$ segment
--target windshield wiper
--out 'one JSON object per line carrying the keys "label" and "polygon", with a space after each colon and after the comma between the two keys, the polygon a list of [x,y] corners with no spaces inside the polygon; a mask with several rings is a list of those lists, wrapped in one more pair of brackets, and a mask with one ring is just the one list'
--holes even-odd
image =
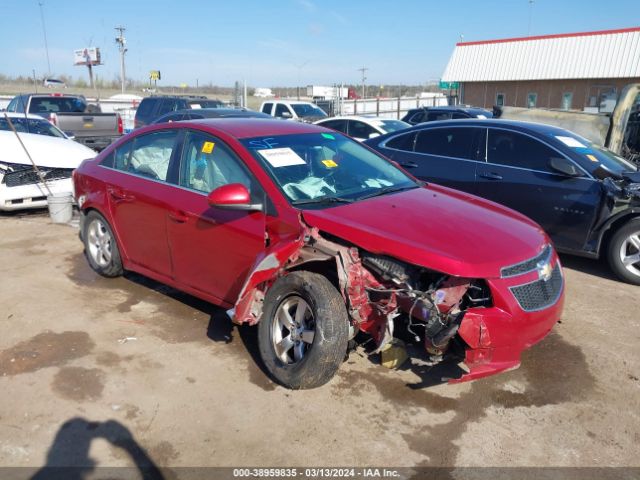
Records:
{"label": "windshield wiper", "polygon": [[332,197],[328,196],[324,197],[303,200],[293,201],[292,205],[296,206],[301,205],[317,204],[328,203],[353,203],[355,200],[341,197]]}
{"label": "windshield wiper", "polygon": [[375,191],[376,192],[359,197],[358,200],[361,200],[374,197],[397,192],[410,189],[419,188],[419,185],[412,185],[408,186],[388,186]]}

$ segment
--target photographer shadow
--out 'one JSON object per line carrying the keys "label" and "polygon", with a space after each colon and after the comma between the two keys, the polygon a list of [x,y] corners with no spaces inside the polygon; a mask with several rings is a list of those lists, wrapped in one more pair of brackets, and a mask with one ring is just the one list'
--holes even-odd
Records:
{"label": "photographer shadow", "polygon": [[[126,452],[136,467],[129,470],[137,470],[139,477],[148,480],[164,480],[164,476],[144,448],[140,446],[131,433],[125,426],[114,420],[109,420],[105,422],[91,422],[81,418],[77,417],[69,420],[61,426],[48,452],[46,465],[41,468],[32,476],[30,480],[86,480],[96,469],[97,465],[96,461],[89,457],[89,450],[94,439],[103,439]],[[101,470],[109,470],[110,467],[102,467]],[[117,467],[111,467],[115,472]],[[120,477],[116,474],[113,478]],[[125,467],[117,470],[125,470]]]}

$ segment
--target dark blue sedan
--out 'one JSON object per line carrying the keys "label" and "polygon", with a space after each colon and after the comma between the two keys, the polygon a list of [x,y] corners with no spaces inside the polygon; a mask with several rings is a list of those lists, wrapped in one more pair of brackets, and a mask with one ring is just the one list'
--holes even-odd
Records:
{"label": "dark blue sedan", "polygon": [[431,122],[369,140],[364,143],[398,163],[418,178],[468,192],[501,203],[525,214],[537,222],[547,231],[559,251],[596,258],[604,254],[613,270],[623,280],[640,285],[640,174],[634,165],[570,131],[547,125],[501,120],[477,120],[470,119]]}

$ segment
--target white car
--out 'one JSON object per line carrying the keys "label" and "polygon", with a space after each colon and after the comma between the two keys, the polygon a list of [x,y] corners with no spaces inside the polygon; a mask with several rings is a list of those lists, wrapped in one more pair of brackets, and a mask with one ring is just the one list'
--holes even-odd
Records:
{"label": "white car", "polygon": [[327,114],[316,105],[310,102],[302,101],[280,100],[267,101],[262,103],[260,111],[276,118],[299,121],[301,122],[312,123],[320,119],[326,118]]}
{"label": "white car", "polygon": [[71,138],[61,130],[48,120],[39,115],[13,112],[0,112],[0,131],[12,131],[6,117],[8,117],[16,130],[21,133],[29,133],[54,137],[63,138]]}
{"label": "white car", "polygon": [[347,135],[358,141],[363,141],[377,136],[411,127],[408,123],[398,120],[364,116],[339,116],[321,120],[314,122],[315,124],[338,131]]}
{"label": "white car", "polygon": [[[49,192],[56,194],[73,193],[73,187],[71,179],[72,172],[83,160],[95,157],[96,152],[78,143],[66,138],[55,137],[31,133],[19,133],[20,138],[34,162],[38,167],[43,175],[46,188],[38,175],[18,139],[13,131],[0,131],[0,211],[7,211],[46,207]],[[3,113],[0,118],[4,118]]]}
{"label": "white car", "polygon": [[66,83],[58,79],[50,78],[48,78],[44,80],[43,85],[48,88],[67,88]]}

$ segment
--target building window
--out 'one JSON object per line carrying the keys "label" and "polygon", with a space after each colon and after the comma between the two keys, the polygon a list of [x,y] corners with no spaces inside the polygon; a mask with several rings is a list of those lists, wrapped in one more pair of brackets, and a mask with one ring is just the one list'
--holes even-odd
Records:
{"label": "building window", "polygon": [[563,94],[562,98],[561,109],[566,110],[570,110],[572,106],[572,96],[573,96],[572,92],[567,92]]}
{"label": "building window", "polygon": [[527,97],[527,108],[534,108],[536,107],[537,99],[537,93],[529,93]]}
{"label": "building window", "polygon": [[496,105],[499,106],[504,106],[505,102],[505,94],[501,93],[498,93],[496,96]]}

